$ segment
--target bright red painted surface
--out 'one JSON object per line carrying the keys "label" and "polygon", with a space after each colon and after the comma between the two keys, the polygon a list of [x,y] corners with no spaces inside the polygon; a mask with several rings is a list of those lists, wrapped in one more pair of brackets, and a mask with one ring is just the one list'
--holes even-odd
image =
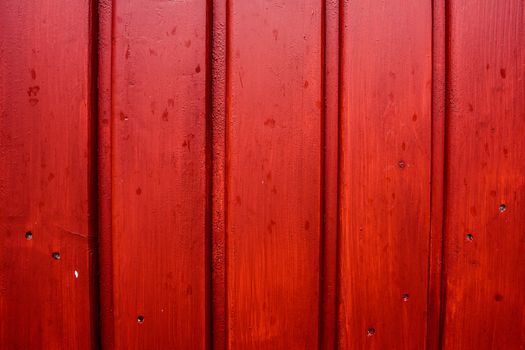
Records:
{"label": "bright red painted surface", "polygon": [[[0,274],[0,349],[87,349],[95,347],[97,328],[95,315],[97,304],[93,274],[96,231],[94,205],[93,167],[95,155],[93,113],[90,2],[50,1],[7,1],[0,1]],[[60,260],[52,259],[52,253],[60,253]]]}
{"label": "bright red painted surface", "polygon": [[432,40],[431,2],[389,1],[387,6],[366,6],[367,1],[353,1],[344,6],[342,16],[341,94],[340,215],[341,224],[339,249],[340,255],[340,301],[339,308],[340,344],[344,349],[371,348],[422,349],[425,344],[430,205],[431,103],[432,74],[430,53]]}
{"label": "bright red painted surface", "polygon": [[443,346],[448,349],[485,348],[514,349],[525,345],[525,115],[525,8],[523,1],[512,1],[505,5],[485,0],[481,1],[451,1],[448,22],[449,33],[448,70],[447,140],[446,147],[447,160],[445,197],[444,266],[444,319]]}
{"label": "bright red painted surface", "polygon": [[[275,3],[232,1],[229,19],[226,108],[226,150],[228,157],[226,164],[226,220],[227,224],[226,251],[228,346],[232,349],[258,348],[263,349],[315,348],[318,342],[318,318],[304,315],[318,315],[321,171],[322,75],[321,66],[321,8],[319,0],[295,2],[280,7]],[[294,13],[294,20],[290,21],[290,13]]]}
{"label": "bright red painted surface", "polygon": [[31,1],[0,1],[0,349],[519,349],[525,347],[525,263],[523,259],[525,215],[525,84],[525,8],[522,0],[443,1],[241,0],[149,1],[141,0]]}
{"label": "bright red painted surface", "polygon": [[[113,9],[115,19],[113,36],[112,89],[112,205],[113,291],[116,349],[152,348],[163,349],[181,349],[189,346],[193,349],[204,349],[207,341],[206,268],[206,71],[206,1],[180,2],[118,1]],[[138,316],[144,317],[143,323],[138,322]]]}

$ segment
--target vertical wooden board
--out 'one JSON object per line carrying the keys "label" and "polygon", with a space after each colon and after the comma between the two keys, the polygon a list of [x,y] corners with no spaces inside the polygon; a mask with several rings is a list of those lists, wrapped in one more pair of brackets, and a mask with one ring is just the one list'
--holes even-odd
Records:
{"label": "vertical wooden board", "polygon": [[524,258],[525,226],[525,9],[523,1],[472,1],[450,1],[448,13],[449,52],[448,77],[446,204],[444,283],[446,289],[444,335],[443,343],[445,349],[518,349],[525,346],[525,316],[523,307],[525,303],[525,262]]}
{"label": "vertical wooden board", "polygon": [[314,349],[318,344],[320,205],[321,195],[321,98],[321,1],[313,0],[299,2],[271,1],[230,1],[228,10],[227,127],[227,262],[228,340],[230,349]]}
{"label": "vertical wooden board", "polygon": [[206,95],[206,1],[172,1],[156,2],[136,0],[117,0],[115,4],[113,82],[113,223],[115,338],[116,349],[152,348],[159,349],[204,349],[207,341],[206,313],[206,163],[205,159]]}
{"label": "vertical wooden board", "polygon": [[[95,333],[92,323],[94,316],[94,286],[92,276],[92,245],[94,235],[91,216],[92,172],[92,107],[90,68],[90,1],[7,1],[0,1],[0,281],[0,348],[5,349],[89,349],[94,347]],[[60,252],[60,260],[52,259],[52,252]]]}
{"label": "vertical wooden board", "polygon": [[349,1],[344,3],[342,16],[341,87],[341,177],[340,212],[341,218],[339,274],[340,278],[339,337],[341,349],[371,348],[376,349],[421,349],[425,347],[430,202],[431,60],[431,1],[403,1],[397,0],[385,2]]}

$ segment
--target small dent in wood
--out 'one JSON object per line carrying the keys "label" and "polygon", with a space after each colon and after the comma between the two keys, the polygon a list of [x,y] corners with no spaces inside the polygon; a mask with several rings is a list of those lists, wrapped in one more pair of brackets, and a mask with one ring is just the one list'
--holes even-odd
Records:
{"label": "small dent in wood", "polygon": [[270,128],[274,128],[276,124],[276,121],[272,118],[268,118],[264,123],[264,125],[270,127]]}

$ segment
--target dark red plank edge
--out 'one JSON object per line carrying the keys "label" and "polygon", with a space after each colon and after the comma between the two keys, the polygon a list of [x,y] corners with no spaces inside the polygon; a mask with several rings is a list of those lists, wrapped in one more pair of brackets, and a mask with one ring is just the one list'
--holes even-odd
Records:
{"label": "dark red plank edge", "polygon": [[432,90],[431,155],[431,206],[429,252],[429,263],[427,307],[427,350],[438,350],[441,346],[442,263],[443,256],[444,208],[444,193],[445,135],[446,75],[446,10],[445,0],[433,0],[432,5]]}
{"label": "dark red plank edge", "polygon": [[227,54],[227,20],[229,4],[228,0],[208,0],[209,6],[209,22],[210,57],[209,55],[211,69],[208,81],[210,95],[209,97],[210,103],[208,113],[208,135],[210,162],[211,173],[210,188],[210,214],[211,261],[211,348],[218,350],[225,350],[227,346],[227,321],[226,312],[227,308],[226,263],[226,202],[227,193],[226,184],[227,175],[226,170],[226,98],[227,94],[226,89],[227,65],[228,61]]}
{"label": "dark red plank edge", "polygon": [[319,349],[335,349],[337,336],[337,263],[338,209],[339,135],[339,25],[340,21],[339,14],[339,0],[329,0],[322,3],[322,67],[321,65],[324,108],[323,107],[321,138],[322,145],[321,164],[323,173],[321,179],[321,227],[320,260],[321,269],[319,291],[320,289]]}
{"label": "dark red plank edge", "polygon": [[98,13],[95,17],[97,22],[96,37],[96,57],[94,61],[97,65],[97,70],[94,74],[97,79],[97,113],[97,183],[98,247],[99,283],[100,347],[105,350],[114,348],[114,329],[112,289],[112,184],[111,140],[112,106],[112,54],[113,0],[98,0],[94,7]]}

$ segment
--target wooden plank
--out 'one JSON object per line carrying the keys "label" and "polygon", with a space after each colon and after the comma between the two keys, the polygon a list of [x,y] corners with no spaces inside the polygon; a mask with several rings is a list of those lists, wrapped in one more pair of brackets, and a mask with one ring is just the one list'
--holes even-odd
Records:
{"label": "wooden plank", "polygon": [[342,16],[341,63],[341,165],[340,210],[341,218],[339,274],[340,278],[339,339],[341,349],[421,349],[425,347],[430,218],[431,114],[431,63],[432,7],[430,1],[405,2],[400,0],[373,3],[362,0],[344,3]]}
{"label": "wooden plank", "polygon": [[206,51],[207,5],[205,0],[186,2],[162,2],[117,0],[114,4],[113,103],[113,180],[113,277],[116,349],[154,348],[159,349],[204,349],[208,344],[206,210],[207,193],[206,164],[206,91],[207,57]]}
{"label": "wooden plank", "polygon": [[322,104],[321,25],[321,1],[313,0],[299,2],[267,1],[239,1],[229,1],[228,15],[227,118],[226,142],[227,158],[227,211],[226,215],[227,229],[228,342],[230,349],[312,349],[318,347],[320,229]]}
{"label": "wooden plank", "polygon": [[447,139],[446,206],[444,278],[446,291],[444,335],[443,344],[445,349],[519,349],[525,346],[525,315],[523,306],[525,302],[525,262],[524,258],[525,226],[525,56],[525,7],[523,1],[513,0],[504,2],[484,0],[455,1],[450,1],[448,12],[449,52],[448,74]]}
{"label": "wooden plank", "polygon": [[92,183],[93,147],[92,88],[90,60],[91,51],[90,1],[17,1],[7,0],[0,3],[0,133],[0,348],[5,349],[89,349],[95,346],[94,312],[93,255],[94,230],[90,216],[93,212]]}

